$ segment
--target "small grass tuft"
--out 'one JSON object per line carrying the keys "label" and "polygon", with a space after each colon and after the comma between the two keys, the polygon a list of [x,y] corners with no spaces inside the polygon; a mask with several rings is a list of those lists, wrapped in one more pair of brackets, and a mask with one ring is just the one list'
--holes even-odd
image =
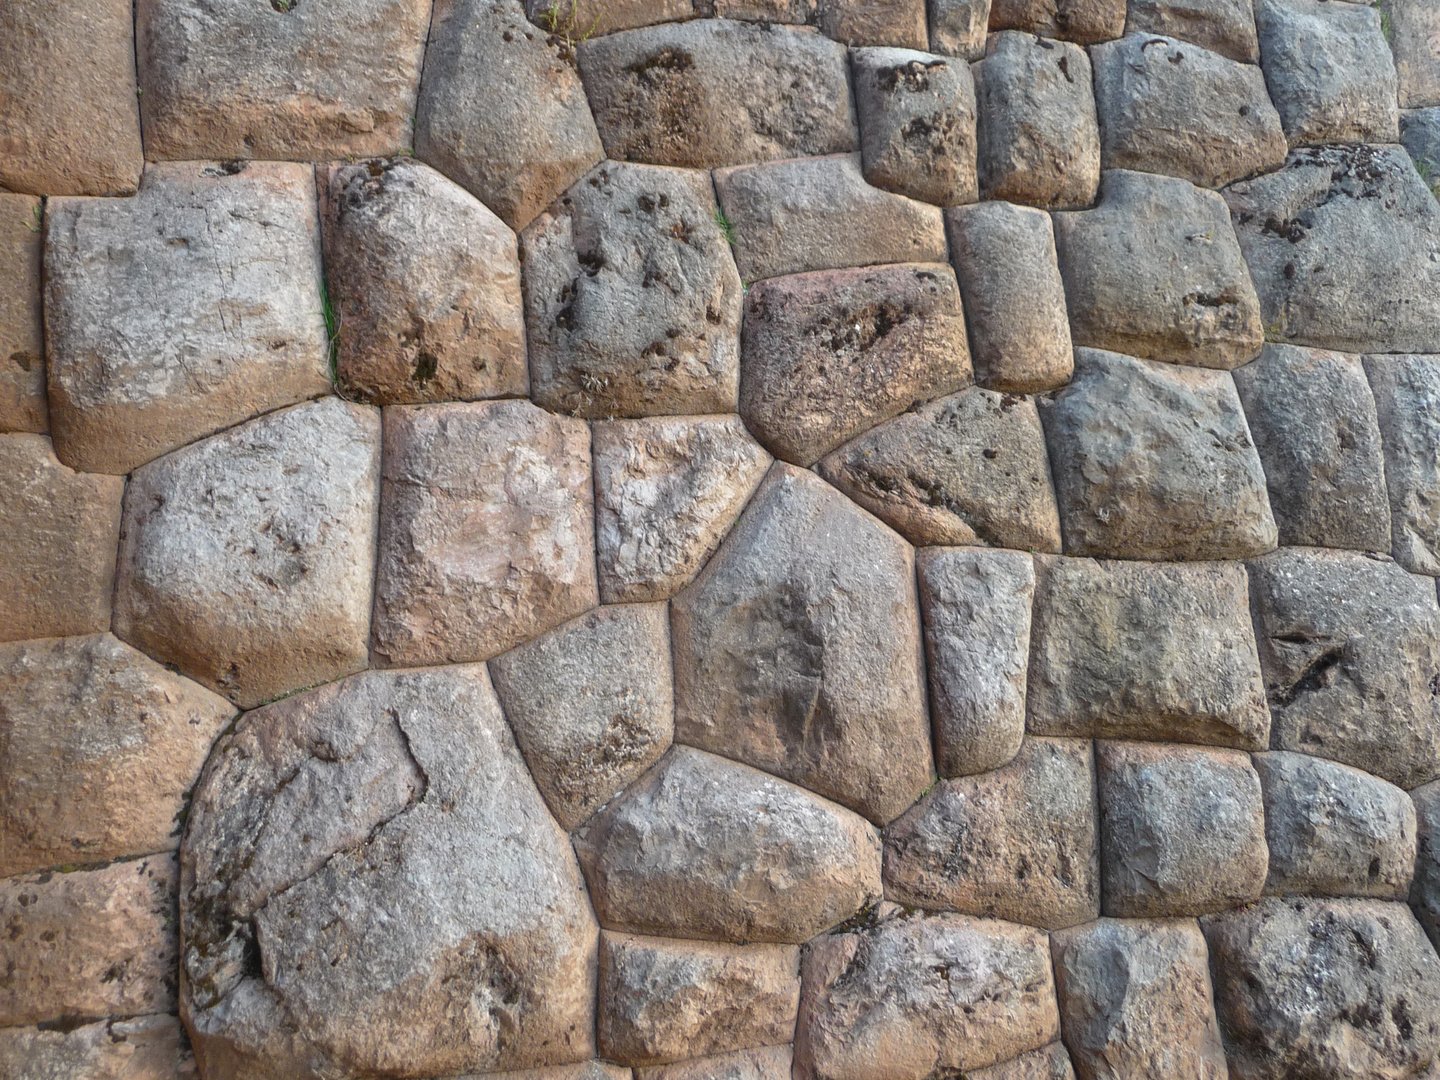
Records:
{"label": "small grass tuft", "polygon": [[25,219],[25,223],[28,230],[35,233],[40,233],[43,228],[43,213],[42,204],[37,203],[33,208],[29,217]]}
{"label": "small grass tuft", "polygon": [[730,245],[735,246],[737,239],[737,233],[735,227],[722,210],[717,208],[714,215],[714,219],[724,238]]}
{"label": "small grass tuft", "polygon": [[322,315],[326,326],[328,341],[328,365],[331,382],[338,390],[340,383],[338,371],[338,341],[341,330],[341,319],[333,304],[326,283],[321,282]]}

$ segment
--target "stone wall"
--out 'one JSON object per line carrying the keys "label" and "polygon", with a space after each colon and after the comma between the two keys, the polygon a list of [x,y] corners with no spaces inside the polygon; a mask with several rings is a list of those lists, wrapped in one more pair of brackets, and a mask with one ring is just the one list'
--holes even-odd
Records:
{"label": "stone wall", "polygon": [[1440,150],[1439,0],[834,0],[432,0],[134,0],[9,0],[0,7],[0,639],[0,1080],[365,1080],[511,1074],[546,1080],[1400,1080],[1440,1076]]}

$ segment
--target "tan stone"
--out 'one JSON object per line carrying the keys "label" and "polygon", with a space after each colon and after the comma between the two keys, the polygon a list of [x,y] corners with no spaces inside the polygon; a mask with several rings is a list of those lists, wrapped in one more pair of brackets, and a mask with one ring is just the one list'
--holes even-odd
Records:
{"label": "tan stone", "polygon": [[854,46],[890,46],[909,49],[925,49],[927,45],[926,0],[819,0],[815,21],[822,33],[835,40]]}
{"label": "tan stone", "polygon": [[1039,37],[1067,39],[1082,44],[1094,44],[1119,37],[1123,31],[1126,14],[1125,0],[993,0],[989,25],[991,30],[1024,30]]}
{"label": "tan stone", "polygon": [[456,1080],[512,1080],[631,1080],[631,1070],[596,1059],[582,1063],[494,1073],[473,1074]]}
{"label": "tan stone", "polygon": [[1260,56],[1252,0],[1128,0],[1125,33],[1150,33],[1182,39],[1242,63],[1257,64]]}
{"label": "tan stone", "polygon": [[0,432],[48,432],[49,426],[46,400],[42,292],[43,207],[40,199],[26,195],[0,193]]}
{"label": "tan stone", "polygon": [[793,1052],[789,1044],[739,1051],[663,1066],[643,1067],[635,1070],[635,1080],[791,1080]]}
{"label": "tan stone", "polygon": [[74,1028],[44,1029],[37,1027],[0,1029],[0,1080],[195,1080],[195,1064],[177,1016],[151,1015],[127,1019],[117,1019],[85,1024]]}
{"label": "tan stone", "polygon": [[978,1070],[970,1070],[967,1074],[968,1080],[1075,1080],[1075,1071],[1064,1045],[1058,1041],[1046,1047],[1017,1056],[1009,1061]]}
{"label": "tan stone", "polygon": [[578,41],[626,29],[691,18],[695,12],[694,0],[562,0],[525,0],[527,12],[532,22],[546,32]]}

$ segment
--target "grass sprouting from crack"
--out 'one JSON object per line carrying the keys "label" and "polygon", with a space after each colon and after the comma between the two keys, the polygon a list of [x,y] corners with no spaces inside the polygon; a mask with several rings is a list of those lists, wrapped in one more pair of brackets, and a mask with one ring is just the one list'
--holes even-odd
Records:
{"label": "grass sprouting from crack", "polygon": [[714,215],[715,222],[727,243],[733,246],[737,243],[737,233],[734,225],[721,209],[717,208]]}
{"label": "grass sprouting from crack", "polygon": [[598,26],[600,17],[596,17],[585,31],[580,33],[579,0],[570,0],[568,13],[563,13],[564,5],[561,0],[553,0],[550,6],[540,17],[540,26],[549,33],[562,40],[566,47],[572,49],[575,44],[588,40]]}
{"label": "grass sprouting from crack", "polygon": [[322,280],[321,287],[322,315],[326,326],[328,345],[328,366],[330,379],[333,386],[339,387],[338,359],[338,341],[342,323],[329,294],[327,285]]}

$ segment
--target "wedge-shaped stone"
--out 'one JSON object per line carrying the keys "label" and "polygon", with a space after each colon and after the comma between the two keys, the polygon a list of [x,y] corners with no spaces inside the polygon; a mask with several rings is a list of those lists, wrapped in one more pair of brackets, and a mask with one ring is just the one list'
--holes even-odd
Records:
{"label": "wedge-shaped stone", "polygon": [[1410,794],[1417,816],[1417,853],[1412,884],[1408,899],[1415,914],[1433,944],[1440,950],[1440,780],[1414,789]]}
{"label": "wedge-shaped stone", "polygon": [[0,432],[47,432],[49,428],[45,376],[42,289],[43,211],[41,199],[26,195],[0,193]]}
{"label": "wedge-shaped stone", "polygon": [[1384,453],[1384,476],[1387,490],[1393,557],[1409,572],[1440,576],[1440,356],[1365,356],[1364,366],[1375,401]]}
{"label": "wedge-shaped stone", "polygon": [[695,582],[673,601],[677,740],[760,767],[833,799],[882,825],[903,812],[931,782],[932,768],[912,552],[904,541],[811,473],[777,463],[732,532]]}
{"label": "wedge-shaped stone", "polygon": [[608,162],[596,168],[527,228],[523,238],[530,362],[535,402],[545,408],[588,418],[734,411],[738,392],[742,285],[720,226],[710,178],[702,172]]}
{"label": "wedge-shaped stone", "polygon": [[928,5],[930,42],[928,47],[935,53],[976,61],[984,56],[992,0],[932,0]]}
{"label": "wedge-shaped stone", "polygon": [[489,659],[597,605],[588,427],[581,421],[554,416],[522,400],[489,403],[395,407],[387,411],[373,650],[377,662],[386,666],[413,666]]}
{"label": "wedge-shaped stone", "polygon": [[881,896],[881,847],[877,831],[859,816],[805,790],[738,763],[686,747],[675,747],[650,774],[590,821],[575,838],[600,923],[611,930],[726,941],[798,944],[856,914]]}
{"label": "wedge-shaped stone", "polygon": [[322,313],[320,249],[312,170],[306,166],[271,162],[208,164],[189,162],[150,166],[136,198],[127,200],[53,199],[46,225],[46,318],[52,431],[61,460],[85,471],[125,473],[178,447],[264,412],[329,392],[326,327]]}
{"label": "wedge-shaped stone", "polygon": [[420,672],[368,672],[250,713],[218,747],[195,795],[182,857],[181,919],[184,937],[185,1015],[205,1076],[446,1074],[559,1064],[593,1057],[594,971],[598,935],[573,853],[530,779],[481,665]]}
{"label": "wedge-shaped stone", "polygon": [[1082,44],[1092,44],[1119,37],[1125,27],[1125,0],[992,0],[989,25],[992,30],[1024,30],[1040,38],[1062,38]]}
{"label": "wedge-shaped stone", "polygon": [[188,1080],[195,1076],[195,1064],[177,1016],[153,1015],[134,1018],[98,1021],[71,1028],[68,1023],[57,1028],[24,1027],[0,1029],[0,1076],[49,1080]]}
{"label": "wedge-shaped stone", "polygon": [[1229,59],[1248,64],[1258,63],[1260,55],[1252,0],[1128,0],[1125,30],[1127,34],[1144,33],[1169,36],[1193,43]]}
{"label": "wedge-shaped stone", "polygon": [[700,1058],[665,1066],[637,1068],[634,1072],[635,1080],[791,1080],[793,1052],[790,1045],[777,1045]]}
{"label": "wedge-shaped stone", "polygon": [[1063,1043],[1056,1041],[1048,1046],[1019,1055],[1011,1060],[981,1069],[967,1071],[968,1080],[1075,1080],[1076,1075],[1069,1055]]}
{"label": "wedge-shaped stone", "polygon": [[1390,24],[1387,36],[1393,56],[1398,78],[1399,104],[1402,108],[1416,109],[1440,106],[1440,7],[1429,0],[1397,0],[1384,9]]}

